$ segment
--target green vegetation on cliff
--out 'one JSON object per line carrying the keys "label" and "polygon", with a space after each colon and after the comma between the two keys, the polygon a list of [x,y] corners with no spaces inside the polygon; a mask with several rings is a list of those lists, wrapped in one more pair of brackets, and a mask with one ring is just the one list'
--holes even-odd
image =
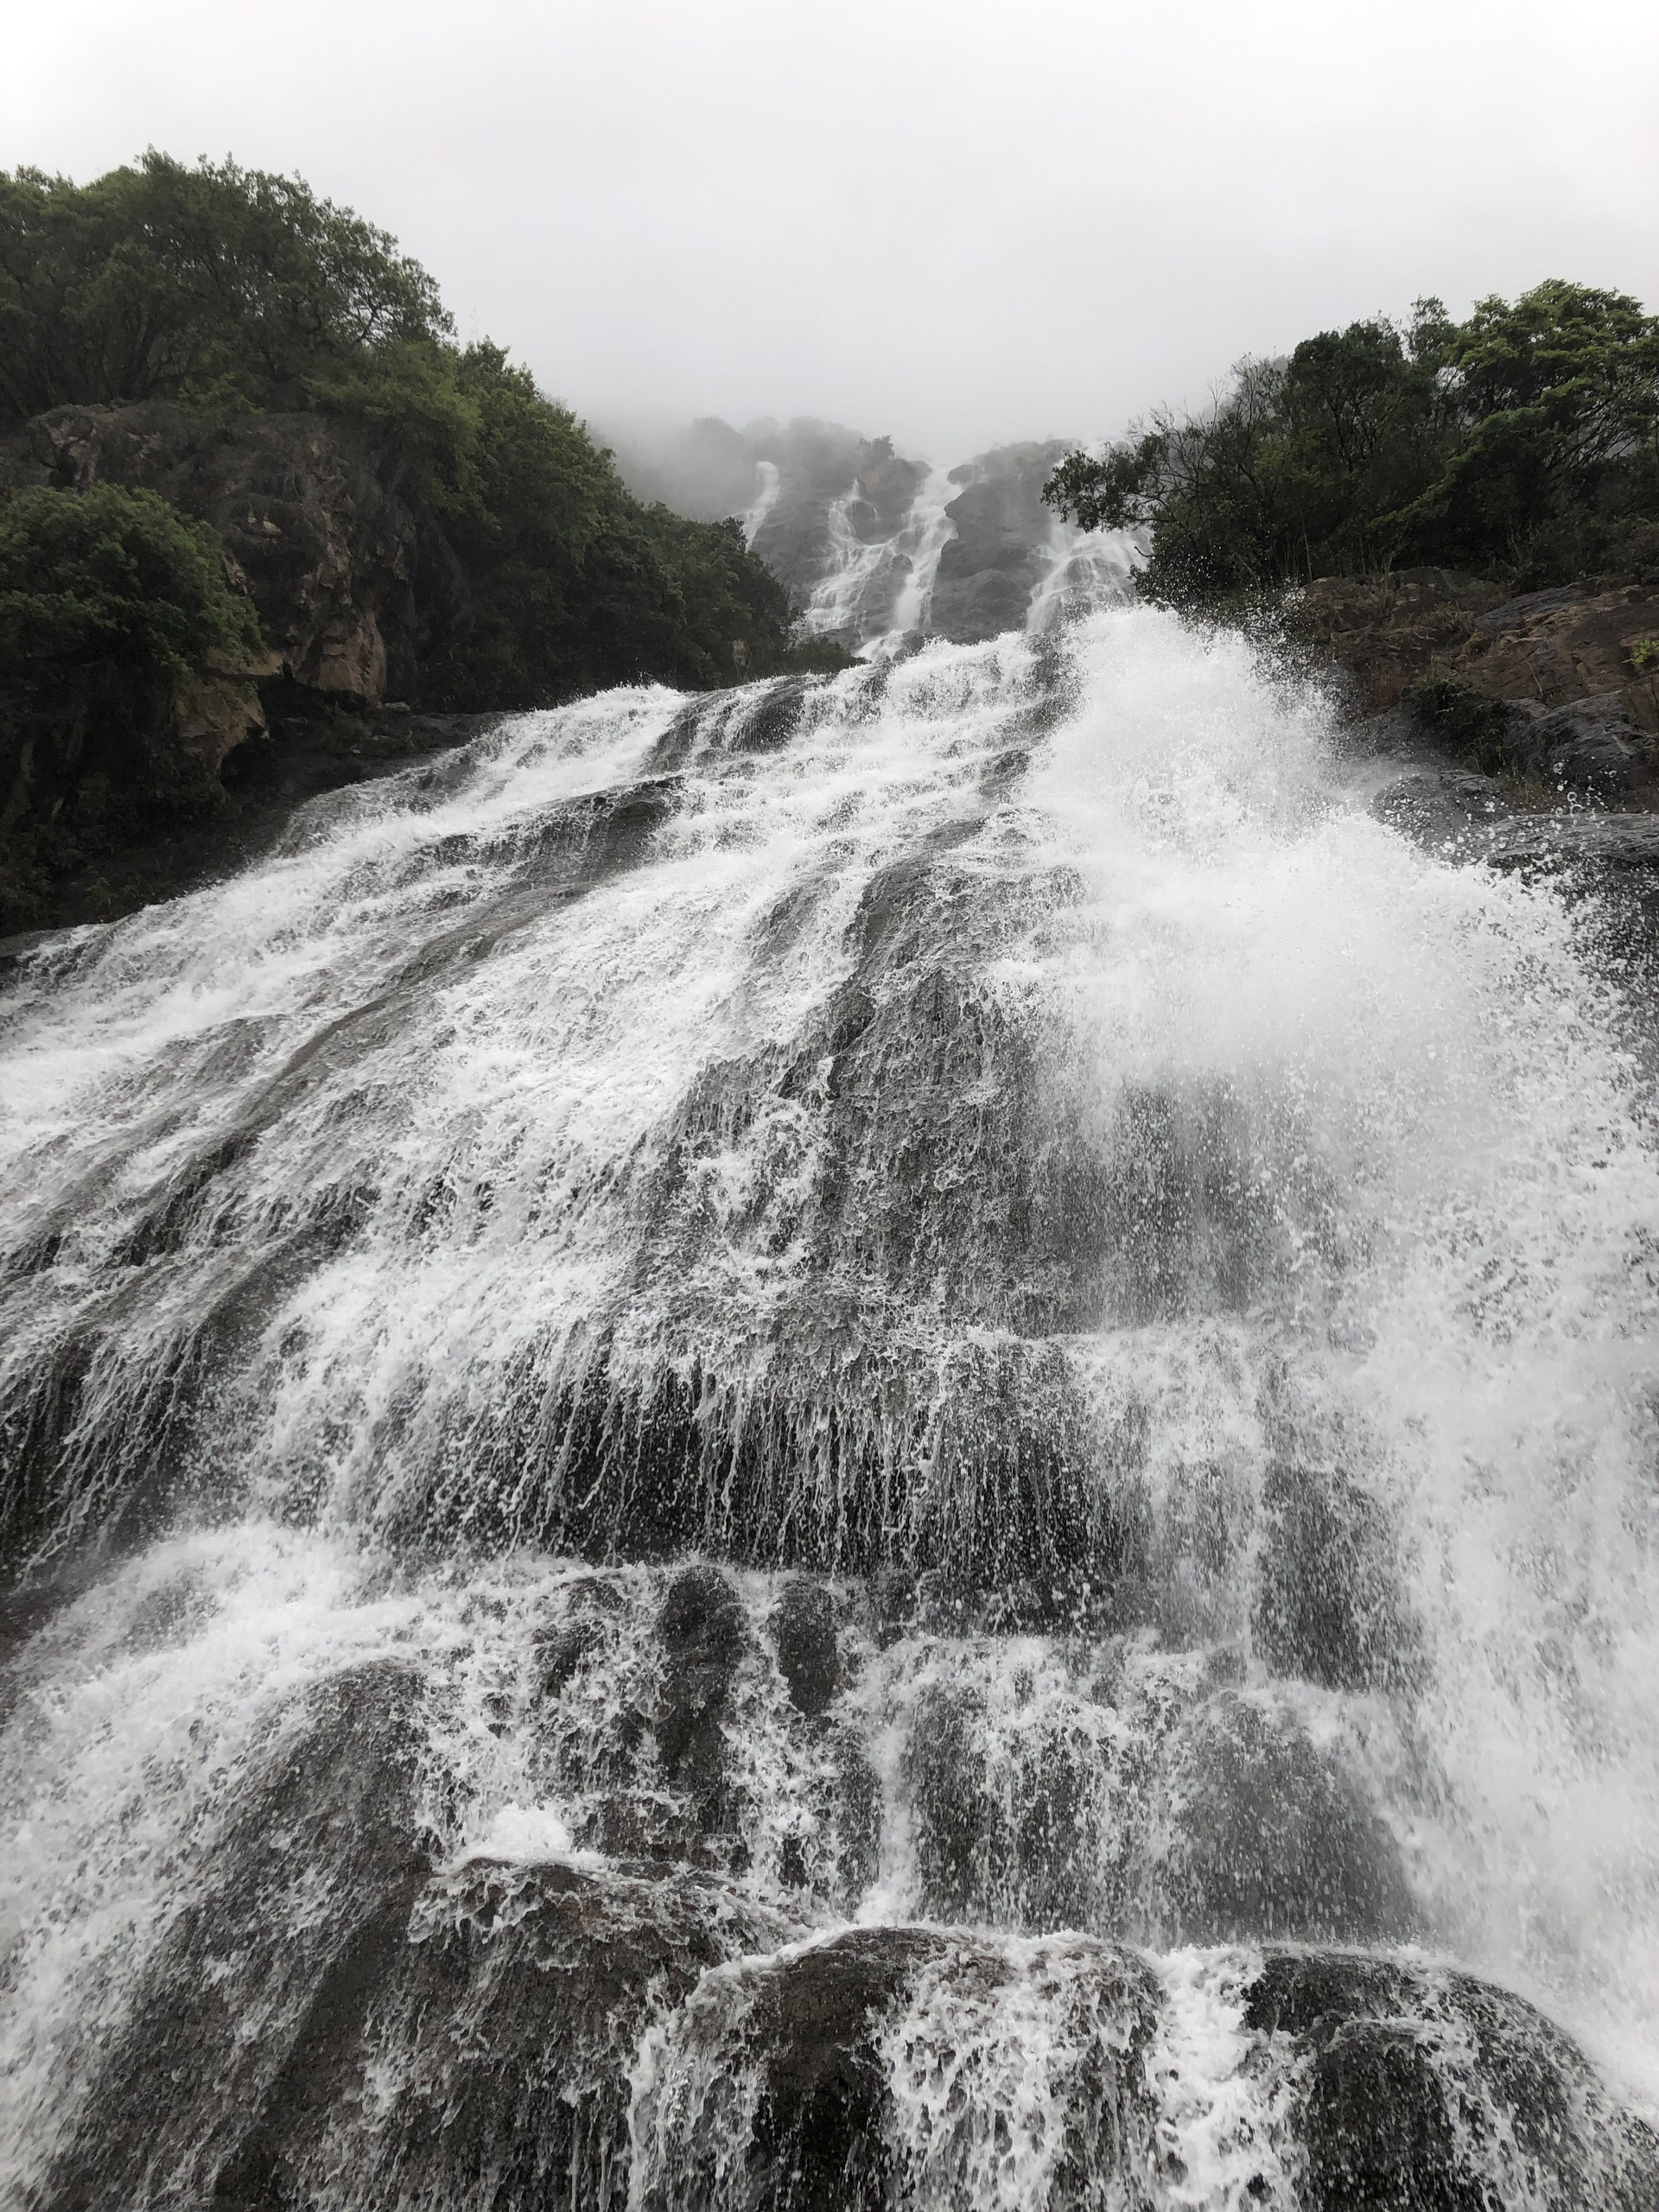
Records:
{"label": "green vegetation on cliff", "polygon": [[151,492],[97,483],[80,494],[32,487],[0,505],[0,932],[47,917],[55,882],[97,861],[112,845],[168,836],[212,817],[226,800],[215,760],[190,741],[189,722],[211,694],[216,707],[247,714],[252,690],[240,677],[263,651],[259,626],[251,603],[232,586],[217,536]]}
{"label": "green vegetation on cliff", "polygon": [[259,626],[251,604],[230,588],[219,546],[210,529],[186,519],[155,493],[99,484],[76,497],[41,488],[22,492],[0,509],[0,661],[10,683],[39,696],[50,694],[70,670],[103,670],[143,687],[187,676],[207,662],[242,665],[260,652]]}
{"label": "green vegetation on cliff", "polygon": [[492,344],[459,346],[432,279],[381,230],[313,194],[303,182],[226,163],[186,166],[155,152],[85,187],[28,169],[0,176],[0,431],[57,408],[168,401],[211,416],[300,410],[340,418],[369,442],[384,481],[431,517],[457,556],[471,601],[471,618],[434,641],[422,684],[429,703],[495,708],[548,703],[606,683],[647,677],[695,687],[785,664],[791,654],[787,596],[728,526],[695,524],[635,499],[581,424]]}
{"label": "green vegetation on cliff", "polygon": [[777,666],[788,654],[788,594],[770,570],[747,553],[736,524],[700,524],[635,500],[572,414],[541,397],[528,370],[512,365],[499,347],[485,343],[443,357],[464,430],[432,474],[430,500],[474,588],[472,628],[429,670],[428,694],[442,704],[527,705],[649,675],[677,686],[697,689]]}
{"label": "green vegetation on cliff", "polygon": [[1053,472],[1043,494],[1052,508],[1087,527],[1147,526],[1152,543],[1142,588],[1163,600],[1215,601],[1325,575],[1365,575],[1417,563],[1471,569],[1522,589],[1603,574],[1640,575],[1659,568],[1659,322],[1630,297],[1553,279],[1511,302],[1490,297],[1459,324],[1436,300],[1419,302],[1404,327],[1381,317],[1304,340],[1285,360],[1242,362],[1212,410],[1194,416],[1160,409],[1125,442],[1097,456],[1073,452]]}

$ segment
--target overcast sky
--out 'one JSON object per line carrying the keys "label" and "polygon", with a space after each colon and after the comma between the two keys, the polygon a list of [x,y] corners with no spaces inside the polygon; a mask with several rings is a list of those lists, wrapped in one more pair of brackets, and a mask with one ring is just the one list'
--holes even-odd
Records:
{"label": "overcast sky", "polygon": [[784,0],[79,0],[12,18],[0,92],[1,158],[87,178],[154,145],[293,171],[391,230],[437,276],[463,334],[490,334],[531,365],[543,385],[590,416],[823,414],[947,462],[1000,438],[1105,435],[1158,398],[1199,400],[1235,357],[1435,291],[1453,308],[1559,274],[1634,292],[1659,308],[1659,6],[1655,0],[842,0],[823,6]]}

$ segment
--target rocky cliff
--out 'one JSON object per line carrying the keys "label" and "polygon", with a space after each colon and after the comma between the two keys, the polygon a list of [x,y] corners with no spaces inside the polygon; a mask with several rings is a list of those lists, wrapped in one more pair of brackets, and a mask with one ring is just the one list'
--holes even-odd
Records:
{"label": "rocky cliff", "polygon": [[936,634],[956,642],[974,642],[1024,626],[1034,596],[1053,564],[1054,519],[1040,501],[1041,486],[1065,448],[1062,442],[1019,443],[994,449],[950,471],[950,482],[962,487],[945,510],[955,532],[940,556],[930,612],[930,626]]}
{"label": "rocky cliff", "polygon": [[1434,569],[1414,569],[1374,579],[1323,578],[1308,588],[1290,610],[1292,632],[1352,671],[1357,704],[1369,712],[1387,709],[1427,677],[1454,678],[1486,696],[1554,707],[1589,696],[1618,699],[1624,715],[1644,729],[1659,734],[1659,588],[1638,582],[1573,585],[1507,598],[1498,587],[1471,576]]}
{"label": "rocky cliff", "polygon": [[315,414],[250,415],[216,420],[155,403],[131,407],[62,408],[33,420],[10,452],[15,480],[79,491],[98,481],[156,491],[186,514],[212,524],[257,607],[270,653],[255,673],[262,681],[279,677],[321,697],[363,705],[417,698],[423,661],[467,622],[467,583],[441,530],[399,491],[398,475],[350,425]]}
{"label": "rocky cliff", "polygon": [[1287,619],[1293,639],[1341,671],[1353,709],[1389,746],[1423,751],[1463,773],[1498,779],[1482,802],[1485,812],[1597,807],[1647,811],[1659,805],[1659,589],[1641,582],[1573,585],[1505,598],[1494,584],[1439,569],[1414,569],[1373,580],[1320,579],[1293,602]]}

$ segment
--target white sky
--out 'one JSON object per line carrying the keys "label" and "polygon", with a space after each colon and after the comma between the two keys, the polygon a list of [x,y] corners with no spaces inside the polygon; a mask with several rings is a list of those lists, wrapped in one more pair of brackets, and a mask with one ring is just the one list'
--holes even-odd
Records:
{"label": "white sky", "polygon": [[28,162],[85,180],[154,144],[291,170],[392,231],[437,276],[463,334],[490,334],[531,365],[543,385],[592,416],[824,414],[947,461],[1001,437],[1107,435],[1155,399],[1198,400],[1240,353],[1281,351],[1306,333],[1437,291],[1460,314],[1476,296],[1564,274],[1659,301],[1659,6],[1655,0],[1033,0],[991,7],[978,0],[82,0],[12,17],[0,86],[0,167]]}

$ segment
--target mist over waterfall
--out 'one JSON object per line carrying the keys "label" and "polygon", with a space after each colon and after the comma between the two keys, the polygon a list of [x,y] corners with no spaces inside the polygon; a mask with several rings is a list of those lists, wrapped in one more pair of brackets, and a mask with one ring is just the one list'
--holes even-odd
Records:
{"label": "mist over waterfall", "polygon": [[[1616,912],[1389,828],[1323,694],[1153,608],[1117,602],[1128,549],[1056,535],[995,571],[945,560],[1016,496],[999,475],[875,477],[843,487],[808,623],[871,648],[852,670],[691,696],[640,688],[519,717],[435,762],[309,804],[275,857],[205,891],[42,943],[0,991],[0,1514],[12,1580],[0,1658],[0,2199],[26,2208],[1622,2208],[1659,2203],[1658,1147],[1643,976]],[[950,642],[997,574],[1021,609],[991,638]],[[794,524],[777,463],[746,517],[754,543]]]}

